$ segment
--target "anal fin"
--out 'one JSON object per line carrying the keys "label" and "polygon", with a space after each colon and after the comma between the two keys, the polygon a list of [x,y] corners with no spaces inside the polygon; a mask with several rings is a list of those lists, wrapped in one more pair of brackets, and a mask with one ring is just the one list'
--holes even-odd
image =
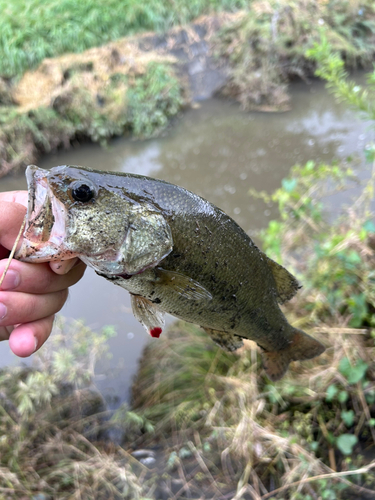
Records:
{"label": "anal fin", "polygon": [[165,322],[164,317],[165,313],[149,300],[143,297],[138,295],[130,294],[131,298],[131,302],[133,313],[135,317],[145,328],[148,333],[153,337],[158,338],[162,332]]}
{"label": "anal fin", "polygon": [[272,381],[275,381],[281,379],[287,370],[290,362],[299,360],[299,361],[311,359],[323,353],[325,348],[320,342],[300,330],[293,328],[293,335],[289,345],[282,350],[269,352],[263,350],[263,365],[267,375]]}
{"label": "anal fin", "polygon": [[233,334],[208,328],[203,328],[206,332],[217,345],[223,349],[232,352],[243,346],[243,342],[241,338]]}

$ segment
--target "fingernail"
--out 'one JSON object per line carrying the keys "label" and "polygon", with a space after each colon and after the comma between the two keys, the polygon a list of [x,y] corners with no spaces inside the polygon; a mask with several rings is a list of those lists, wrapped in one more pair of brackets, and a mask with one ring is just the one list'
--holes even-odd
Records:
{"label": "fingernail", "polygon": [[38,340],[35,336],[34,339],[35,344],[34,353],[37,349],[38,345]]}
{"label": "fingernail", "polygon": [[12,290],[18,287],[20,283],[20,275],[17,271],[11,270],[9,270],[6,275],[1,286],[2,291],[3,290]]}
{"label": "fingernail", "polygon": [[7,307],[2,303],[0,303],[0,320],[4,319],[7,313]]}

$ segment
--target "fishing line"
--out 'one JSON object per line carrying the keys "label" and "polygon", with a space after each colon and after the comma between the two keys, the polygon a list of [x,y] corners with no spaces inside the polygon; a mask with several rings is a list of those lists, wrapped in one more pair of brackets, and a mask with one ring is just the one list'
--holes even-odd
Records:
{"label": "fishing line", "polygon": [[19,241],[23,232],[26,222],[26,215],[24,218],[17,237],[14,244],[8,259],[8,261],[3,273],[0,279],[0,288],[2,284],[10,265],[17,247]]}

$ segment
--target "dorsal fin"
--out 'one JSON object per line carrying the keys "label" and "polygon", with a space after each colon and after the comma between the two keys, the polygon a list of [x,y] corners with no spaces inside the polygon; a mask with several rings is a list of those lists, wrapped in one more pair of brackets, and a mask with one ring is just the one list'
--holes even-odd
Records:
{"label": "dorsal fin", "polygon": [[285,268],[266,256],[265,256],[272,273],[275,280],[277,291],[278,302],[281,304],[289,300],[296,294],[298,290],[301,286],[295,277],[288,271]]}

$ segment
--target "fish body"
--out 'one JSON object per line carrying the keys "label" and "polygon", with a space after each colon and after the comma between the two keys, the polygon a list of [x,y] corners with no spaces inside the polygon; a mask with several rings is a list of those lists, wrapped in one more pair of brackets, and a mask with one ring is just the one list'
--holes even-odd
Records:
{"label": "fish body", "polygon": [[101,172],[82,167],[68,166],[55,167],[48,172],[31,165],[27,171],[29,190],[29,202],[26,227],[22,246],[17,256],[21,261],[38,262],[79,257],[102,276],[130,292],[134,314],[152,336],[158,337],[163,329],[165,312],[187,321],[198,324],[224,349],[234,350],[241,346],[243,338],[255,341],[262,349],[266,372],[272,380],[279,379],[285,372],[290,361],[314,358],[325,350],[321,343],[290,325],[278,305],[293,297],[299,288],[298,282],[288,271],[262,253],[237,223],[216,206],[187,190],[164,181],[137,175]]}

